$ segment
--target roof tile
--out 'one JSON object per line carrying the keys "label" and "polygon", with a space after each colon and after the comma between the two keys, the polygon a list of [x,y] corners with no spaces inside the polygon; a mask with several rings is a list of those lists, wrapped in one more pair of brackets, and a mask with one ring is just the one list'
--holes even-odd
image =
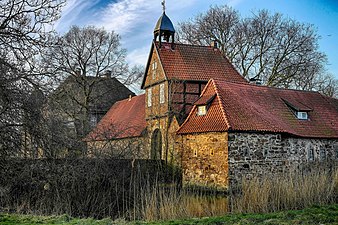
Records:
{"label": "roof tile", "polygon": [[[287,133],[293,135],[302,137],[323,138],[338,138],[338,111],[335,107],[337,100],[323,96],[317,92],[313,92],[274,88],[254,85],[233,83],[220,80],[211,80],[201,95],[210,95],[213,91],[217,96],[212,103],[204,119],[200,118],[196,114],[196,105],[178,131],[179,134],[218,131],[257,131]],[[294,114],[293,109],[288,106],[283,99],[285,99],[304,108],[313,110],[308,112],[309,120],[298,120]],[[214,123],[214,127],[210,128],[205,124]],[[216,124],[213,121],[218,121]]]}
{"label": "roof tile", "polygon": [[183,44],[175,44],[173,49],[168,47],[169,43],[162,43],[162,47],[160,48],[158,43],[155,43],[156,49],[159,54],[162,66],[168,79],[190,80],[203,81],[207,81],[212,78],[217,79],[221,79],[233,82],[248,83],[236,70],[233,66],[221,53],[219,49],[215,49],[210,46],[198,46]]}
{"label": "roof tile", "polygon": [[96,141],[105,140],[126,138],[133,137],[139,137],[146,128],[145,111],[145,94],[137,96],[131,98],[116,102],[110,109],[93,130],[89,133],[85,139],[87,141]]}

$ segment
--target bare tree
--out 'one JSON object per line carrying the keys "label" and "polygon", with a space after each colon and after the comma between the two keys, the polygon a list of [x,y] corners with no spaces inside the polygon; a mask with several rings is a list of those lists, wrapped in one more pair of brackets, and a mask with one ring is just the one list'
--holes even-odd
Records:
{"label": "bare tree", "polygon": [[51,32],[51,27],[53,22],[59,18],[60,10],[64,2],[63,0],[37,0],[33,1],[19,0],[2,0],[0,3],[0,141],[0,156],[4,156],[14,154],[20,149],[23,129],[22,128],[26,126],[24,117],[26,108],[24,104],[27,96],[35,89],[40,87],[41,75],[37,70],[36,63],[37,59],[42,49],[48,42],[48,37]]}
{"label": "bare tree", "polygon": [[[109,32],[103,29],[90,26],[82,28],[74,26],[64,35],[56,37],[53,45],[48,50],[44,58],[44,63],[48,72],[60,80],[61,84],[56,89],[50,96],[49,100],[50,106],[54,112],[52,116],[58,116],[63,118],[64,123],[68,121],[68,126],[75,131],[71,134],[77,141],[77,145],[74,150],[84,150],[82,139],[86,136],[96,123],[105,113],[114,102],[128,97],[135,94],[120,83],[131,84],[140,77],[141,71],[137,66],[130,70],[125,60],[126,54],[126,50],[120,47],[120,36],[113,31]],[[94,118],[92,114],[98,112],[103,115]]]}
{"label": "bare tree", "polygon": [[[319,51],[318,43],[319,37],[313,25],[301,23],[291,19],[283,17],[283,15],[278,13],[272,14],[265,10],[261,10],[247,18],[241,18],[238,12],[227,6],[216,6],[210,8],[206,13],[198,15],[193,19],[189,21],[180,23],[179,32],[180,41],[195,44],[210,44],[211,41],[215,40],[219,43],[221,51],[232,62],[242,75],[248,79],[260,79],[266,85],[271,86],[309,90],[318,90],[325,94],[329,94],[332,92],[321,89],[314,88],[315,84],[322,76],[327,60],[325,54]],[[335,82],[329,82],[324,79],[325,85],[330,89],[335,89],[331,86]]]}

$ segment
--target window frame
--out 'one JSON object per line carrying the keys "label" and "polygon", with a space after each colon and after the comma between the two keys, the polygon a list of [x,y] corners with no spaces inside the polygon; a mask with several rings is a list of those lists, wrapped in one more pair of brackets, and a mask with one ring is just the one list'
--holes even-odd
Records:
{"label": "window frame", "polygon": [[155,79],[156,77],[157,66],[157,62],[155,59],[152,64],[152,79]]}
{"label": "window frame", "polygon": [[150,88],[148,89],[147,100],[147,106],[150,107],[152,106],[152,89]]}
{"label": "window frame", "polygon": [[197,115],[199,116],[203,116],[207,114],[207,106],[205,105],[198,105],[197,108]]}
{"label": "window frame", "polygon": [[[308,113],[304,111],[297,111],[296,114],[297,119],[302,120],[308,120]],[[305,114],[305,118],[304,116]]]}
{"label": "window frame", "polygon": [[165,86],[163,82],[161,85],[160,83],[160,94],[159,98],[160,104],[164,104],[165,102]]}
{"label": "window frame", "polygon": [[314,161],[315,159],[314,153],[314,149],[313,148],[309,148],[308,151],[307,158],[308,156],[308,161]]}
{"label": "window frame", "polygon": [[325,161],[327,157],[326,149],[322,148],[319,150],[319,152],[320,160],[323,161]]}

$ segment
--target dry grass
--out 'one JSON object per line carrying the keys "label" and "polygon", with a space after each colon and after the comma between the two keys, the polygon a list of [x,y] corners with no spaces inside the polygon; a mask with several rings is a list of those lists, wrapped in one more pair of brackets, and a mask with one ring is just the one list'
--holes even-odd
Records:
{"label": "dry grass", "polygon": [[262,179],[254,178],[250,180],[243,180],[241,194],[235,196],[231,196],[231,212],[273,212],[283,210],[301,209],[316,204],[322,205],[338,201],[337,200],[338,188],[338,168],[332,173],[322,170],[306,174],[294,173],[282,176],[276,176],[272,178],[267,177]]}
{"label": "dry grass", "polygon": [[141,190],[139,200],[134,202],[134,208],[128,212],[128,216],[126,218],[132,219],[136,218],[148,221],[165,220],[169,220],[189,218],[217,216],[223,215],[228,212],[228,202],[227,197],[221,196],[223,197],[210,196],[196,192],[193,192],[179,189],[175,186],[170,187],[154,187]]}
{"label": "dry grass", "polygon": [[322,171],[318,171],[306,174],[292,173],[282,176],[276,176],[272,178],[267,177],[262,179],[254,178],[250,180],[243,180],[240,193],[238,194],[226,196],[216,196],[204,195],[199,192],[180,190],[176,187],[150,187],[142,189],[138,194],[139,201],[134,203],[134,210],[129,211],[127,218],[132,219],[136,218],[148,221],[184,219],[184,218],[209,217],[224,215],[230,212],[237,213],[248,212],[252,213],[275,212],[285,210],[302,209],[314,205],[321,205],[333,203],[337,203],[338,185],[338,168],[332,173]]}

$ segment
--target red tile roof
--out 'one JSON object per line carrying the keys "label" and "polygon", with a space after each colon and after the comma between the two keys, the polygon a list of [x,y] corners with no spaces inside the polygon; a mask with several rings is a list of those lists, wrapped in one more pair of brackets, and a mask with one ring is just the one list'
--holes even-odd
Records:
{"label": "red tile roof", "polygon": [[110,109],[93,130],[89,133],[85,139],[85,141],[95,141],[117,139],[133,137],[139,137],[146,128],[145,111],[145,94],[137,96],[131,98],[116,102]]}
{"label": "red tile roof", "polygon": [[[217,94],[205,116],[198,116],[196,112],[197,108],[196,104],[178,131],[178,134],[218,131],[256,131],[286,133],[296,136],[318,138],[338,138],[338,119],[337,100],[323,96],[317,92],[312,92],[275,88],[245,84],[234,83],[218,80],[211,80],[203,91],[202,95],[208,95]],[[292,110],[284,101],[301,106],[306,109],[312,109],[308,112],[309,120],[301,120],[297,119]]]}
{"label": "red tile roof", "polygon": [[[215,49],[210,46],[199,46],[183,44],[175,44],[174,50],[171,48],[169,43],[162,43],[162,47],[160,49],[159,43],[155,42],[152,47],[156,46],[156,51],[158,54],[167,79],[169,80],[174,79],[196,81],[207,81],[211,79],[221,79],[232,82],[247,83],[247,80],[241,76],[233,66],[221,53],[219,49]],[[144,87],[146,77],[145,76],[141,87]]]}

